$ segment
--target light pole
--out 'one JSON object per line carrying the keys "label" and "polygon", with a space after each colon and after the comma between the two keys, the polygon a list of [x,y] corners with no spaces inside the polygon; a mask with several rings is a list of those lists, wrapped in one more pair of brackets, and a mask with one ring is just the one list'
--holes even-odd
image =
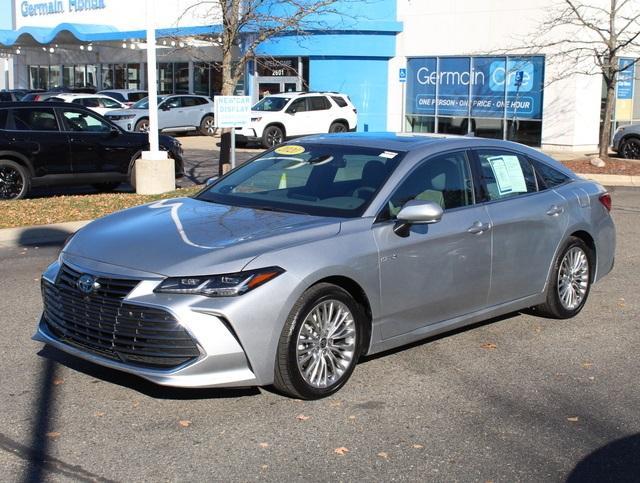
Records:
{"label": "light pole", "polygon": [[155,19],[154,10],[158,6],[151,0],[146,0],[146,34],[147,56],[148,103],[149,125],[148,137],[149,141],[149,151],[142,152],[141,158],[135,161],[133,173],[136,192],[140,194],[160,194],[175,189],[175,171],[174,160],[167,157],[167,152],[159,150],[159,134],[158,111],[156,57]]}

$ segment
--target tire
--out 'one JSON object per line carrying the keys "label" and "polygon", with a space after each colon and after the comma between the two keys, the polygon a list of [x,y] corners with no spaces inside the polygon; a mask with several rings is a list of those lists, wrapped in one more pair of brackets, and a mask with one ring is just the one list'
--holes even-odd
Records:
{"label": "tire", "polygon": [[331,124],[329,129],[329,133],[340,133],[347,132],[348,128],[344,123],[340,122],[335,122]]}
{"label": "tire", "polygon": [[137,121],[134,128],[135,132],[143,132],[145,133],[149,131],[149,120],[147,119],[142,119],[138,121]]}
{"label": "tire", "polygon": [[[563,246],[554,262],[550,279],[547,287],[546,300],[543,304],[533,307],[534,314],[557,319],[564,319],[574,317],[581,311],[585,304],[589,294],[592,281],[592,269],[594,257],[592,251],[580,238],[570,237]],[[568,280],[570,284],[566,285]],[[567,298],[571,296],[575,298]]]}
{"label": "tire", "polygon": [[640,159],[640,139],[636,138],[631,138],[624,140],[622,145],[620,149],[620,153],[623,158],[630,159]]}
{"label": "tire", "polygon": [[92,186],[97,190],[101,192],[110,192],[116,189],[121,183],[119,182],[105,182],[103,183],[94,183]]}
{"label": "tire", "polygon": [[215,124],[214,117],[210,115],[206,115],[208,116],[204,116],[201,122],[199,130],[201,135],[208,136],[212,136],[215,134],[216,130]]}
{"label": "tire", "polygon": [[283,130],[280,127],[271,125],[265,128],[263,132],[262,139],[261,141],[263,146],[268,149],[282,143],[285,139]]}
{"label": "tire", "polygon": [[[308,289],[295,304],[285,323],[278,345],[274,382],[276,389],[290,396],[302,399],[317,399],[329,396],[339,390],[348,380],[354,369],[361,351],[363,332],[362,328],[365,318],[362,308],[345,290],[333,284],[321,283]],[[328,337],[332,328],[341,338]],[[319,318],[320,324],[315,323]]]}
{"label": "tire", "polygon": [[29,191],[30,187],[30,176],[26,168],[16,162],[9,160],[0,160],[0,200],[15,200],[24,198]]}

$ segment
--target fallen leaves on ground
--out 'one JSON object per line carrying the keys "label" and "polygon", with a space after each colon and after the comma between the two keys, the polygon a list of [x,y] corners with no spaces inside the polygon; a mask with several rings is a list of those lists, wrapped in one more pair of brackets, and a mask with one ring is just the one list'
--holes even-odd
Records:
{"label": "fallen leaves on ground", "polygon": [[591,362],[583,362],[581,365],[583,368],[588,369],[592,367],[593,365],[593,363]]}
{"label": "fallen leaves on ground", "polygon": [[498,346],[494,343],[485,343],[480,346],[480,347],[487,350],[495,350],[497,347]]}
{"label": "fallen leaves on ground", "polygon": [[179,423],[180,426],[185,428],[190,426],[193,423],[189,420],[180,420]]}
{"label": "fallen leaves on ground", "polygon": [[260,444],[259,442],[259,446],[262,448],[268,448],[269,446],[269,444],[265,442],[261,442]]}
{"label": "fallen leaves on ground", "polygon": [[580,419],[576,416],[572,416],[574,417],[567,417],[567,421],[572,422],[576,422]]}
{"label": "fallen leaves on ground", "polygon": [[309,419],[310,419],[310,417],[303,414],[298,414],[300,415],[296,416],[296,419],[301,421],[305,421]]}
{"label": "fallen leaves on ground", "polygon": [[[0,209],[3,215],[0,219],[0,228],[7,228],[95,219],[119,210],[162,199],[177,197],[191,196],[200,190],[201,186],[180,189],[159,195],[140,195],[133,193],[108,193],[85,195],[55,196],[29,199],[0,201]],[[26,254],[26,250],[20,254]]]}
{"label": "fallen leaves on ground", "polygon": [[93,414],[97,417],[101,417],[105,415],[105,412],[101,411],[97,411]]}
{"label": "fallen leaves on ground", "polygon": [[412,447],[416,449],[422,449],[424,446],[420,444],[413,444]]}
{"label": "fallen leaves on ground", "polygon": [[64,379],[60,378],[55,378],[53,381],[53,385],[60,385],[64,383]]}
{"label": "fallen leaves on ground", "polygon": [[349,452],[348,448],[344,447],[339,447],[335,449],[334,448],[334,453],[339,455],[342,456]]}
{"label": "fallen leaves on ground", "polygon": [[61,436],[61,433],[59,432],[54,431],[52,432],[47,432],[46,435],[48,438],[55,439]]}
{"label": "fallen leaves on ground", "polygon": [[387,458],[388,460],[388,453],[384,452],[380,452],[376,455],[379,457],[386,460]]}

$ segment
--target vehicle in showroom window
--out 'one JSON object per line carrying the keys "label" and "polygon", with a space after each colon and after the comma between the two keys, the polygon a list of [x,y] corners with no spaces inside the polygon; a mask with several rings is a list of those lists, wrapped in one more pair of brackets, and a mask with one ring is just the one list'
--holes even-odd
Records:
{"label": "vehicle in showroom window", "polygon": [[252,109],[250,124],[243,128],[236,128],[236,135],[240,143],[259,142],[267,149],[283,142],[287,139],[311,134],[355,131],[357,124],[357,110],[353,105],[347,95],[333,92],[288,92],[279,94],[268,95],[258,102]]}
{"label": "vehicle in showroom window", "polygon": [[[161,132],[191,132],[196,131],[203,135],[213,136],[216,130],[214,120],[214,103],[209,97],[197,95],[166,95],[158,97],[158,125]],[[148,132],[149,124],[148,97],[137,102],[128,109],[111,111],[105,116],[126,131]]]}
{"label": "vehicle in showroom window", "polygon": [[[144,150],[148,150],[148,134],[125,132],[98,114],[80,105],[62,102],[18,102],[0,104],[0,199],[17,199],[25,197],[32,187],[43,186],[90,184],[99,190],[106,191],[114,189],[123,182],[131,182],[135,162]],[[182,146],[178,140],[164,135],[160,137],[160,145],[175,162],[176,178],[183,175]]]}
{"label": "vehicle in showroom window", "polygon": [[610,212],[611,198],[601,185],[581,178],[543,153],[514,143],[476,138],[349,133],[308,137],[268,150],[213,182],[194,197],[166,200],[116,213],[90,223],[68,241],[57,260],[47,268],[41,281],[45,307],[34,339],[98,364],[132,373],[159,384],[185,387],[272,386],[291,396],[311,399],[331,395],[346,383],[361,356],[375,354],[478,321],[524,309],[559,319],[575,316],[585,305],[591,285],[612,270],[616,236]]}

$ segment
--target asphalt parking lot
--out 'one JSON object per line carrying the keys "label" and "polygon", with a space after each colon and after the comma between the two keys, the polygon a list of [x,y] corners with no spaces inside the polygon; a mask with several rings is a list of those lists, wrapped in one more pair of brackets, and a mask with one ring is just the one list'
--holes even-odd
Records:
{"label": "asphalt parking lot", "polygon": [[58,246],[0,249],[0,319],[4,333],[0,341],[0,472],[2,481],[303,481],[637,481],[640,469],[640,363],[637,350],[640,345],[640,189],[620,188],[612,190],[619,243],[614,272],[593,288],[587,306],[577,318],[560,322],[517,313],[361,362],[348,384],[332,398],[311,402],[288,399],[266,389],[212,390],[176,390],[152,385],[137,378],[94,366],[30,340],[41,310],[39,274],[58,252]]}

